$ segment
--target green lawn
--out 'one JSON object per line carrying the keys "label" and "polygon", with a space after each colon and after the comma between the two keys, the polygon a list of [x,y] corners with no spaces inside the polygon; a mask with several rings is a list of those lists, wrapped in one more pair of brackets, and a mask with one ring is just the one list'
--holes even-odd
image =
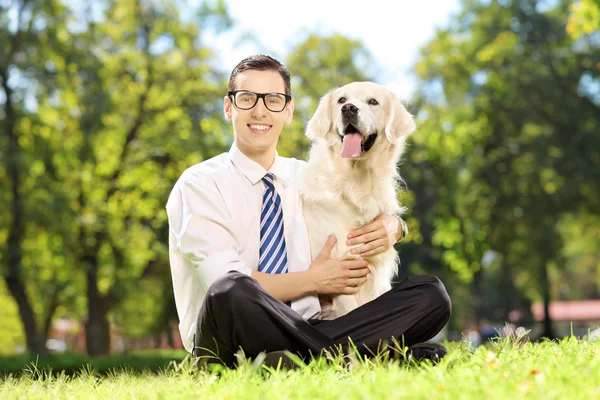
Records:
{"label": "green lawn", "polygon": [[88,367],[73,376],[40,372],[31,367],[29,372],[17,376],[9,375],[0,384],[0,398],[71,399],[99,398],[116,399],[172,399],[176,398],[219,399],[349,399],[390,399],[399,398],[422,399],[505,399],[521,398],[542,399],[600,399],[600,344],[570,338],[559,342],[545,342],[537,344],[503,341],[470,352],[464,343],[452,345],[448,355],[436,367],[426,363],[411,366],[377,362],[356,362],[349,372],[339,364],[327,367],[325,362],[313,362],[308,366],[294,371],[270,370],[260,365],[247,363],[235,371],[225,370],[219,375],[195,370],[189,358],[158,372],[122,370],[101,374]]}

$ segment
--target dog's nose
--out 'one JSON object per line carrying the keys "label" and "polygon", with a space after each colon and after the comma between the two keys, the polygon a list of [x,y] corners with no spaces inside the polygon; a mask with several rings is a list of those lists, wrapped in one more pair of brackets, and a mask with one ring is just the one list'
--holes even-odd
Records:
{"label": "dog's nose", "polygon": [[356,106],[350,103],[348,103],[343,105],[341,110],[343,115],[348,117],[353,116],[357,114],[359,110]]}

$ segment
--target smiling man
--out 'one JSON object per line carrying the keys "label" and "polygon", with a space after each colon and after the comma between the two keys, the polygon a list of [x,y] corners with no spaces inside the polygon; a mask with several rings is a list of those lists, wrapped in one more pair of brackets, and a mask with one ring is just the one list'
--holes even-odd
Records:
{"label": "smiling man", "polygon": [[[206,362],[215,362],[235,367],[237,350],[242,349],[247,356],[254,357],[264,351],[276,362],[285,349],[304,357],[348,347],[349,338],[373,347],[382,340],[407,335],[414,344],[431,339],[443,326],[449,317],[450,303],[443,284],[434,278],[406,281],[379,298],[347,315],[334,320],[322,320],[318,295],[353,294],[365,280],[369,271],[365,260],[334,260],[329,256],[336,241],[347,239],[330,237],[312,264],[307,230],[303,215],[298,187],[305,162],[278,156],[276,146],[284,126],[292,121],[294,105],[291,95],[290,74],[286,67],[270,56],[259,55],[245,58],[233,69],[224,101],[224,116],[233,124],[234,142],[230,151],[188,168],[175,184],[166,206],[169,219],[169,247],[172,276],[181,336],[186,349]],[[349,240],[361,245],[359,254],[379,254],[392,247],[386,227],[397,224],[396,242],[403,237],[402,221],[395,216],[382,214],[372,222],[351,232]],[[438,359],[446,353],[440,345],[423,344],[411,347],[415,357]],[[369,318],[377,317],[380,323],[370,328]]]}

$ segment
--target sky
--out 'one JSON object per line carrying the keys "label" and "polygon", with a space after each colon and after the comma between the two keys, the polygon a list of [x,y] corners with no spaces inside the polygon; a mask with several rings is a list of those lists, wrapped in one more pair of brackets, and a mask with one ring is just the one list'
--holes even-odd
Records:
{"label": "sky", "polygon": [[[307,31],[317,31],[322,34],[333,33],[341,33],[352,39],[359,39],[371,53],[381,73],[377,77],[378,82],[392,88],[400,98],[408,100],[415,87],[414,78],[410,76],[409,69],[417,57],[419,48],[433,37],[436,26],[444,26],[451,17],[457,14],[460,8],[459,0],[309,0],[276,1],[268,0],[227,0],[229,11],[235,21],[235,29],[230,33],[218,35],[212,45],[220,49],[220,57],[223,61],[225,70],[230,71],[240,60],[249,55],[259,53],[266,53],[282,59],[291,47],[302,41]],[[238,37],[245,32],[253,33],[257,37],[260,44],[250,41],[239,43]]]}

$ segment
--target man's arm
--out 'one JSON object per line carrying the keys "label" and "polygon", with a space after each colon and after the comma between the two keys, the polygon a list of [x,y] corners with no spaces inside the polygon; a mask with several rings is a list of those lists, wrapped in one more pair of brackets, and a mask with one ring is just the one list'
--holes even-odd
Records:
{"label": "man's arm", "polygon": [[216,280],[229,271],[235,270],[251,276],[252,268],[241,259],[231,230],[234,223],[224,203],[216,184],[211,176],[203,176],[185,180],[178,184],[172,193],[167,204],[167,212],[173,239],[173,244],[185,259],[196,268],[201,287],[205,290]]}
{"label": "man's arm", "polygon": [[274,297],[284,302],[298,299],[307,295],[316,293],[316,286],[309,271],[295,272],[290,272],[283,274],[273,274],[261,272],[253,270],[251,276],[258,281],[261,286]]}
{"label": "man's arm", "polygon": [[331,258],[331,252],[337,241],[335,236],[331,235],[307,271],[282,274],[271,274],[253,271],[252,275],[267,292],[282,301],[294,300],[309,294],[352,294],[357,292],[359,286],[366,281],[369,270],[367,261],[362,259],[354,260],[336,260]]}

